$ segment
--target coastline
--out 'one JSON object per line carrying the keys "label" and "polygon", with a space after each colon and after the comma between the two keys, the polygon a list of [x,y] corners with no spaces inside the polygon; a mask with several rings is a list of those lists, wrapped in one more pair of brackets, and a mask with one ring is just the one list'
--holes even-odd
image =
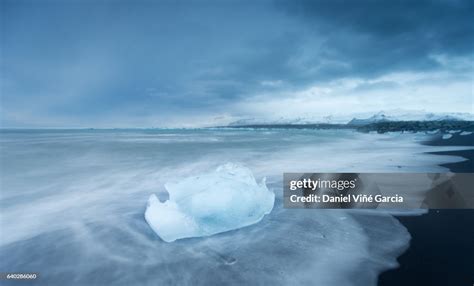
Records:
{"label": "coastline", "polygon": [[[461,162],[455,163],[441,164],[440,166],[448,168],[450,172],[458,173],[462,173],[464,172],[469,173],[474,172],[474,150],[462,150],[458,151],[451,151],[433,152],[429,154],[446,155],[452,155],[462,157],[467,159]],[[474,142],[474,133],[467,135],[461,135],[458,133],[454,133],[456,134],[452,134],[452,138],[448,139],[442,139],[441,135],[436,136],[430,140],[424,143],[425,145],[436,146],[473,146]]]}
{"label": "coastline", "polygon": [[[398,258],[400,267],[382,273],[379,277],[379,285],[384,286],[407,285],[472,285],[474,281],[474,245],[472,241],[472,231],[469,227],[474,225],[474,209],[445,209],[443,210],[431,210],[422,216],[405,216],[397,218],[408,230],[412,237],[409,249]],[[450,172],[459,173],[474,172],[474,150],[463,150],[459,151],[435,152],[430,154],[461,156],[468,160],[460,162],[439,165],[449,169]],[[474,139],[474,134],[462,136],[454,133],[452,138],[445,140],[440,135],[433,138],[423,144],[434,146],[472,146]]]}
{"label": "coastline", "polygon": [[[195,170],[206,169],[216,162],[245,160],[259,178],[269,174],[269,188],[280,189],[280,171],[294,165],[304,170],[330,170],[337,172],[342,165],[351,170],[398,170],[401,163],[404,172],[422,170],[443,172],[436,162],[452,162],[456,160],[438,160],[435,155],[425,156],[420,150],[427,152],[444,148],[421,148],[419,139],[428,137],[423,134],[370,134],[344,130],[308,132],[292,131],[289,137],[287,131],[267,132],[210,132],[206,130],[187,130],[183,131],[130,131],[77,133],[66,132],[52,136],[50,132],[30,134],[12,134],[2,139],[8,151],[2,154],[4,162],[11,162],[10,158],[25,158],[7,168],[12,198],[5,203],[13,206],[4,213],[3,228],[7,229],[0,252],[6,259],[0,263],[3,268],[31,268],[42,274],[40,284],[67,284],[69,275],[74,272],[80,284],[90,284],[91,278],[98,283],[122,285],[160,281],[176,281],[184,285],[188,274],[208,285],[210,277],[221,284],[241,284],[247,280],[268,284],[375,285],[382,272],[397,266],[397,258],[406,269],[404,277],[395,271],[395,283],[382,285],[427,285],[417,280],[418,266],[431,258],[439,268],[458,262],[468,265],[454,255],[454,263],[449,260],[439,261],[426,256],[418,262],[418,253],[401,260],[405,252],[412,253],[417,244],[422,254],[429,240],[436,240],[425,227],[452,223],[434,219],[435,224],[420,221],[428,216],[414,217],[415,226],[411,228],[401,220],[389,214],[376,216],[362,212],[328,211],[285,210],[280,203],[276,204],[270,216],[254,227],[245,228],[199,240],[185,240],[166,245],[156,236],[143,218],[144,206],[151,192],[157,192],[170,177],[181,178]],[[447,252],[440,257],[447,257],[456,245],[467,246],[466,242],[442,237],[440,249]],[[21,178],[28,190],[35,190],[35,197],[18,188],[17,173],[25,174]],[[433,266],[424,264],[424,271],[419,277],[431,277]],[[139,271],[128,271],[143,257],[148,263],[139,267]],[[50,166],[44,173],[29,172],[31,167]],[[30,222],[28,213],[35,213],[35,223],[29,228],[20,228]],[[97,245],[105,250],[101,253],[82,251]],[[189,154],[188,150],[198,148],[200,154]],[[451,271],[460,276],[469,270]],[[125,273],[118,281],[114,274],[118,272]],[[111,216],[118,218],[117,223],[109,221]],[[60,187],[48,183],[56,179]],[[408,229],[413,236],[411,249]],[[447,277],[449,272],[435,269]],[[462,256],[468,249],[455,252]],[[423,255],[429,255],[435,244]],[[57,213],[64,219],[57,222]],[[307,269],[317,269],[316,275]],[[145,271],[153,276],[142,276]],[[82,239],[84,234],[89,235],[87,240]],[[103,275],[96,276],[98,268]],[[191,160],[197,165],[187,165]],[[312,157],[320,160],[305,160]]]}

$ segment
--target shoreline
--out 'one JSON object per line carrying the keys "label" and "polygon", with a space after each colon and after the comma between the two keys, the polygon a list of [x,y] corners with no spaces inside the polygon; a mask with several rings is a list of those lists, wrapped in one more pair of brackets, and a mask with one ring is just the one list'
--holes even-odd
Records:
{"label": "shoreline", "polygon": [[[397,218],[408,230],[412,237],[409,248],[398,258],[400,267],[383,272],[379,277],[379,286],[414,285],[418,286],[423,285],[472,285],[474,277],[474,245],[472,241],[470,226],[474,225],[474,209],[444,209],[442,210],[431,210],[427,213],[420,216],[402,216]],[[429,154],[461,156],[467,160],[455,163],[440,164],[451,172],[458,173],[469,173],[474,172],[474,150],[463,150],[457,151],[433,152]],[[472,146],[474,139],[474,134],[462,136],[454,133],[452,138],[445,140],[440,135],[433,138],[423,144],[434,146]]]}

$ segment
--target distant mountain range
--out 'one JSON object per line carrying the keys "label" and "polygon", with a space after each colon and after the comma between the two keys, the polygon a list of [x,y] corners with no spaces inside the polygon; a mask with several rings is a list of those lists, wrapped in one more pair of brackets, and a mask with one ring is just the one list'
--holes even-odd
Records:
{"label": "distant mountain range", "polygon": [[409,113],[394,115],[388,115],[383,112],[380,112],[370,117],[361,119],[359,118],[354,118],[346,124],[357,126],[361,126],[373,123],[386,122],[392,122],[415,121],[474,121],[474,115],[467,113],[444,113],[440,114],[430,113]]}
{"label": "distant mountain range", "polygon": [[260,125],[294,125],[317,124],[345,124],[353,126],[362,126],[374,123],[387,122],[418,121],[474,121],[474,114],[470,113],[435,113],[420,111],[413,111],[396,110],[388,112],[382,111],[372,115],[362,114],[358,114],[351,116],[331,116],[319,117],[308,115],[309,116],[293,117],[281,117],[277,119],[270,119],[248,118],[237,120],[227,125],[230,127],[239,126]]}

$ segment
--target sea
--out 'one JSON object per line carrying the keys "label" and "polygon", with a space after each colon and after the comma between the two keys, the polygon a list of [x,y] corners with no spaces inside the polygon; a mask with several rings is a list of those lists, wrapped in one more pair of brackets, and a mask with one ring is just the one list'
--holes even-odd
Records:
{"label": "sea", "polygon": [[[455,163],[465,160],[460,156],[432,154],[436,152],[459,150],[464,147],[446,146],[431,146],[420,144],[429,137],[422,133],[395,133],[387,134],[363,133],[352,130],[264,129],[205,128],[201,129],[106,129],[47,130],[5,129],[0,131],[0,273],[36,273],[36,280],[22,281],[22,285],[317,285],[376,285],[381,272],[399,267],[397,258],[410,247],[411,234],[390,211],[296,209],[283,209],[282,184],[283,172],[448,172],[441,164]],[[277,195],[273,211],[260,222],[251,226],[207,237],[183,239],[170,243],[164,242],[151,229],[144,219],[144,213],[149,195],[154,194],[166,199],[164,184],[209,171],[229,162],[241,164],[249,168],[257,180],[267,177],[267,187]],[[415,210],[405,215],[420,216],[425,210]],[[18,285],[18,281],[2,280],[2,285]]]}

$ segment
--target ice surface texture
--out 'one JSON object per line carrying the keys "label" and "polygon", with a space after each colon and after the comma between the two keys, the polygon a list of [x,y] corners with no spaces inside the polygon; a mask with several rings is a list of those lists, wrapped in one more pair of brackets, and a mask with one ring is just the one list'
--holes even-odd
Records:
{"label": "ice surface texture", "polygon": [[264,178],[260,184],[257,183],[251,171],[247,168],[240,165],[228,163],[219,167],[213,172],[183,179],[175,183],[166,183],[165,187],[169,194],[169,200],[161,203],[154,193],[149,198],[144,217],[150,226],[164,241],[169,242],[184,238],[208,236],[215,234],[248,226],[259,222],[265,215],[270,213],[274,204],[275,194],[267,189]]}

